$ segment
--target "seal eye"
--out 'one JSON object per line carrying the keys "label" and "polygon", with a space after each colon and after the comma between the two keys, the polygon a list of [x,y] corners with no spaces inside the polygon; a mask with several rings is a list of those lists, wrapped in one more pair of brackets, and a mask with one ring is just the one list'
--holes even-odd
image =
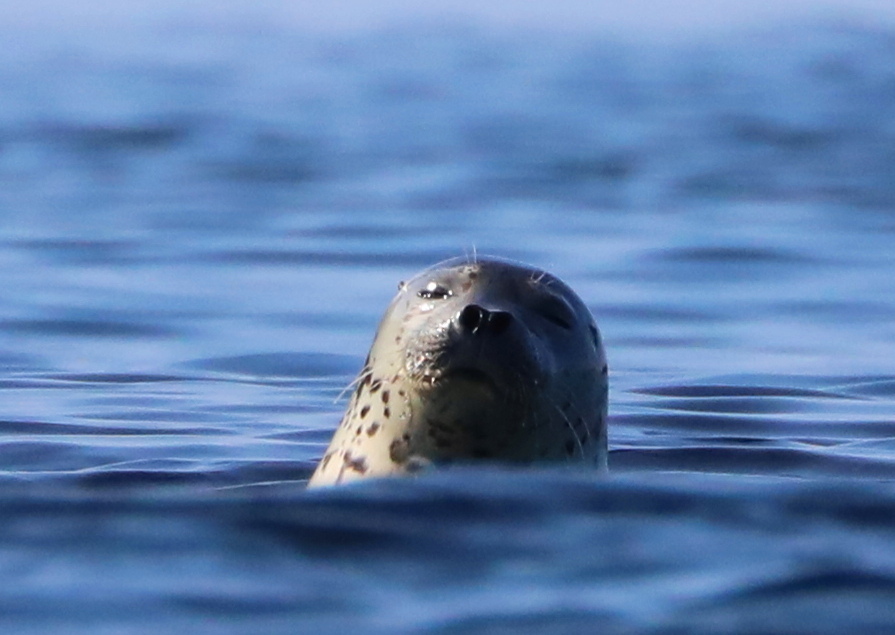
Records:
{"label": "seal eye", "polygon": [[426,287],[418,292],[418,296],[423,299],[438,300],[444,299],[451,296],[452,294],[451,290],[433,281],[428,283]]}
{"label": "seal eye", "polygon": [[574,323],[574,318],[570,308],[560,298],[552,297],[543,302],[539,308],[539,312],[546,320],[559,327],[565,330],[571,330]]}

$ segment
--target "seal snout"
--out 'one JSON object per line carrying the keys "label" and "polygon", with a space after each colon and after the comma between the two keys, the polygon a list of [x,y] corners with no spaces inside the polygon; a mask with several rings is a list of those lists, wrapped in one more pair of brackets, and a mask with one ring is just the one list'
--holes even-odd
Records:
{"label": "seal snout", "polygon": [[457,317],[457,322],[462,330],[474,335],[486,334],[498,335],[506,331],[514,319],[511,313],[503,311],[490,311],[477,304],[469,304],[460,311]]}

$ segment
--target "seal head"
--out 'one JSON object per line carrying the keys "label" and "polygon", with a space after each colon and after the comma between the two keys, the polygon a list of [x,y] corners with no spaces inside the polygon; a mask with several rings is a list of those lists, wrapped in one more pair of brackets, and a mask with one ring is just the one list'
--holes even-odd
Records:
{"label": "seal head", "polygon": [[437,264],[399,286],[399,291],[384,315],[345,416],[310,481],[310,486],[334,484],[359,478],[414,472],[424,465],[485,459],[510,463],[555,462],[589,463],[605,469],[607,458],[606,426],[608,374],[604,349],[596,323],[584,303],[569,287],[549,273],[510,261],[481,258],[474,262],[456,258]]}

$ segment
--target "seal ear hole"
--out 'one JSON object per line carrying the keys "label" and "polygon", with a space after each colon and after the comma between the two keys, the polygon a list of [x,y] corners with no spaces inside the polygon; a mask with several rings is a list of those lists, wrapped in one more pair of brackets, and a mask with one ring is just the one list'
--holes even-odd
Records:
{"label": "seal ear hole", "polygon": [[425,288],[419,291],[417,295],[421,298],[432,300],[439,300],[447,298],[452,295],[452,291],[446,287],[436,282],[432,281],[427,284]]}
{"label": "seal ear hole", "polygon": [[591,334],[595,348],[599,350],[600,344],[600,340],[599,333],[596,327],[593,324],[589,325],[589,330]]}

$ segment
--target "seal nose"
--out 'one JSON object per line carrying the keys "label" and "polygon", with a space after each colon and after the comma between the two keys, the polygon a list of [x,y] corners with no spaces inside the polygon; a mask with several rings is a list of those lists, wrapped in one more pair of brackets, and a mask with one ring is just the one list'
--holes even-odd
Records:
{"label": "seal nose", "polygon": [[512,315],[504,311],[490,311],[476,304],[470,304],[463,308],[460,312],[457,319],[461,328],[473,334],[477,334],[481,332],[486,332],[497,335],[505,331],[513,320]]}

